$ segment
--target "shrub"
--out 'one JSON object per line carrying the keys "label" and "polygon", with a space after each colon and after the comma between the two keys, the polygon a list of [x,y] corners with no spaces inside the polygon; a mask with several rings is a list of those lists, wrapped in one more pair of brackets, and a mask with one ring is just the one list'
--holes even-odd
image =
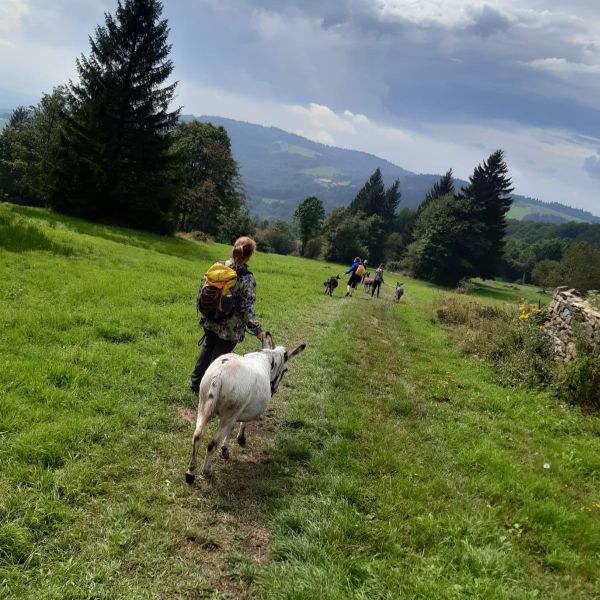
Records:
{"label": "shrub", "polygon": [[470,279],[468,278],[464,278],[460,280],[460,281],[456,289],[456,293],[468,295],[472,294],[474,287]]}
{"label": "shrub", "polygon": [[564,366],[555,360],[551,341],[543,329],[544,311],[522,302],[517,308],[485,304],[451,295],[440,302],[435,309],[436,320],[455,329],[460,340],[461,352],[485,358],[492,364],[496,377],[503,385],[532,387],[543,386],[552,387],[557,397],[568,402],[600,409],[600,349],[593,347],[581,326],[575,328],[575,337],[578,359]]}
{"label": "shrub", "polygon": [[578,404],[596,409],[600,408],[600,355],[596,353],[581,356],[571,363],[567,365],[558,386],[558,396],[571,403]]}
{"label": "shrub", "polygon": [[206,233],[201,231],[194,231],[190,232],[189,237],[195,241],[208,243],[213,241],[211,237]]}
{"label": "shrub", "polygon": [[499,320],[503,322],[507,322],[511,320],[513,314],[499,306],[483,304],[475,301],[466,301],[456,297],[448,297],[437,307],[436,312],[437,319],[443,323],[458,325],[467,325],[472,328],[480,328],[485,325],[481,320]]}
{"label": "shrub", "polygon": [[323,244],[323,239],[320,237],[316,237],[307,241],[304,250],[304,257],[312,259],[316,259],[320,258],[322,254]]}
{"label": "shrub", "polygon": [[489,356],[499,380],[504,384],[513,386],[524,385],[528,387],[533,387],[552,383],[556,367],[549,338],[544,332],[542,327],[534,321],[527,321],[513,322],[503,327],[489,352]]}
{"label": "shrub", "polygon": [[586,296],[586,298],[596,309],[600,310],[600,291],[596,290],[589,290]]}
{"label": "shrub", "polygon": [[385,263],[386,269],[387,270],[391,272],[395,272],[398,273],[403,271],[403,264],[399,261],[389,261]]}
{"label": "shrub", "polygon": [[484,304],[471,300],[467,301],[457,297],[448,297],[436,310],[437,321],[458,328],[461,341],[460,348],[463,353],[484,357],[492,363],[497,377],[505,385],[516,386],[520,385],[531,386],[550,383],[556,366],[552,356],[550,341],[541,327],[542,312],[535,309],[531,310],[525,305],[520,305],[518,312],[515,307],[506,307]]}

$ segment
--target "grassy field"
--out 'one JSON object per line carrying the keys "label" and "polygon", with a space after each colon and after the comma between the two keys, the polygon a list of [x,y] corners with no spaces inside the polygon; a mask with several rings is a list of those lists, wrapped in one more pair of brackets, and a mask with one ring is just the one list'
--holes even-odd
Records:
{"label": "grassy field", "polygon": [[334,167],[330,166],[321,166],[317,167],[304,169],[301,171],[303,174],[315,177],[333,177],[342,174],[340,170]]}
{"label": "grassy field", "polygon": [[584,220],[573,215],[567,214],[549,207],[541,206],[527,203],[526,201],[516,201],[511,208],[507,216],[512,219],[520,220],[524,220],[525,217],[531,214],[539,214],[559,217],[568,221],[581,222],[585,222]]}
{"label": "grassy field", "polygon": [[[199,276],[213,260],[226,257],[228,248],[95,225],[37,210],[0,204],[0,597],[33,599],[150,598],[597,598],[600,581],[600,418],[559,403],[547,393],[501,388],[483,360],[460,357],[455,339],[431,321],[432,305],[450,292],[405,278],[406,297],[398,307],[390,300],[395,276],[388,275],[381,300],[373,300],[360,291],[353,299],[323,297],[323,279],[341,267],[289,257],[257,254],[251,265],[258,282],[260,318],[282,344],[308,343],[263,420],[249,427],[247,448],[233,448],[230,462],[218,462],[214,481],[187,486],[183,477],[191,446],[196,401],[188,391],[188,376],[196,356],[198,333],[194,304]],[[538,302],[535,288],[477,281],[474,292],[484,302],[516,303],[522,298]],[[238,351],[257,350],[256,339],[246,339]]]}

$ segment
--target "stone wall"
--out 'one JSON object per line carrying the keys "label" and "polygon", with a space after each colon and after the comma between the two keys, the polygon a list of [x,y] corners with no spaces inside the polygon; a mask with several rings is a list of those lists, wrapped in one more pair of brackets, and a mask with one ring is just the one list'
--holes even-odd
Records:
{"label": "stone wall", "polygon": [[559,287],[553,293],[553,299],[547,310],[545,324],[545,330],[552,340],[556,358],[562,361],[570,361],[576,358],[575,332],[578,327],[594,346],[600,346],[600,311],[596,309],[575,290],[564,287]]}

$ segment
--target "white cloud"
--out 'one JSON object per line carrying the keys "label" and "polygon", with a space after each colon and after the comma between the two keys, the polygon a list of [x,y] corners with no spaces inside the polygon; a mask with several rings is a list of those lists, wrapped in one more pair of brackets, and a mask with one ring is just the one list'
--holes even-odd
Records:
{"label": "white cloud", "polygon": [[30,6],[28,0],[3,0],[0,4],[0,33],[5,34],[13,34],[20,29],[23,17],[24,17],[30,13]]}
{"label": "white cloud", "polygon": [[556,72],[568,72],[581,73],[600,74],[600,64],[589,64],[569,61],[564,58],[547,58],[543,59],[537,59],[525,64],[535,69]]}

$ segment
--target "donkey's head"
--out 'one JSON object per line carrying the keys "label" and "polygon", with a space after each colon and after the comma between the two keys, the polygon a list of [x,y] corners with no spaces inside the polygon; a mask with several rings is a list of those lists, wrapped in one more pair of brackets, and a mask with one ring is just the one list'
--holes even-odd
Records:
{"label": "donkey's head", "polygon": [[272,395],[276,393],[283,377],[288,370],[288,364],[290,360],[305,350],[306,344],[302,343],[291,351],[287,351],[286,347],[280,346],[275,346],[271,334],[267,332],[266,336],[271,362],[270,376],[271,392]]}

